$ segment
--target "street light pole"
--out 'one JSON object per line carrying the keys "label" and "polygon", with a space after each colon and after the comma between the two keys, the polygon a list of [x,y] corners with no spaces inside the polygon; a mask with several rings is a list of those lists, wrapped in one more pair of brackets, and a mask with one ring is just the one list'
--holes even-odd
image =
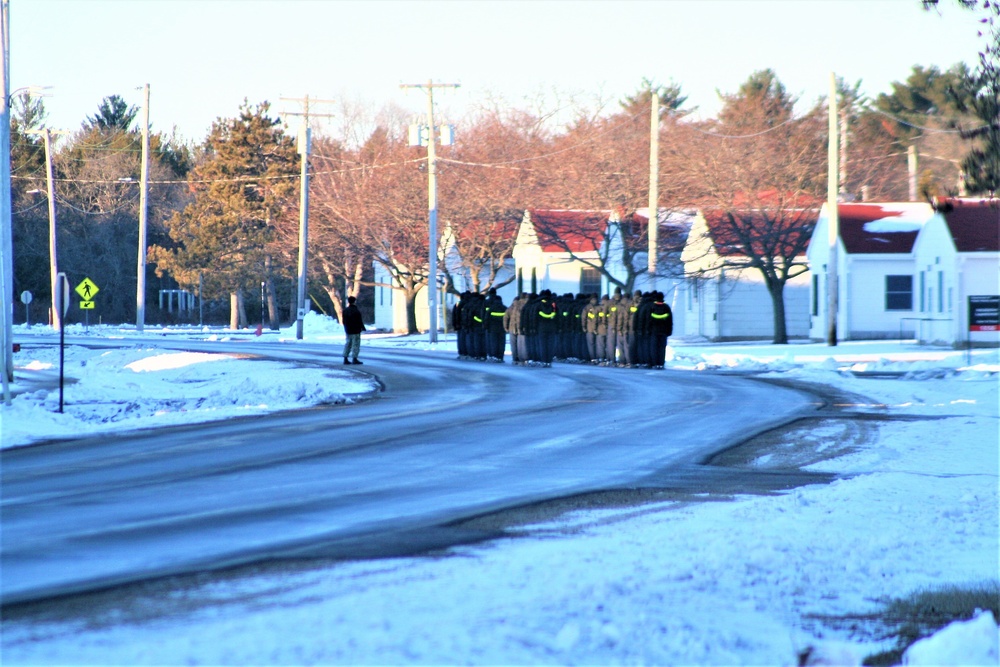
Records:
{"label": "street light pole", "polygon": [[428,201],[429,223],[429,264],[428,279],[426,290],[428,297],[429,321],[429,342],[437,343],[437,265],[438,243],[437,220],[438,215],[437,206],[436,138],[434,121],[433,88],[438,87],[458,88],[460,84],[436,84],[429,80],[426,84],[402,84],[400,88],[421,88],[426,90],[428,99]]}

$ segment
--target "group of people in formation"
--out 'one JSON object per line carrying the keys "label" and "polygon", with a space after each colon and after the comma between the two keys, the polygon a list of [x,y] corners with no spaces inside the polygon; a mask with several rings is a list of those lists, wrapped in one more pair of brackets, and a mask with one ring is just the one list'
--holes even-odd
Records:
{"label": "group of people in formation", "polygon": [[550,365],[554,360],[624,367],[664,368],[667,337],[673,333],[673,319],[671,309],[660,292],[635,292],[631,297],[623,295],[619,287],[613,295],[579,294],[556,295],[547,290],[537,294],[523,293],[506,306],[494,288],[485,293],[463,292],[452,310],[453,327],[457,334],[459,357],[503,362],[508,339],[514,365]]}

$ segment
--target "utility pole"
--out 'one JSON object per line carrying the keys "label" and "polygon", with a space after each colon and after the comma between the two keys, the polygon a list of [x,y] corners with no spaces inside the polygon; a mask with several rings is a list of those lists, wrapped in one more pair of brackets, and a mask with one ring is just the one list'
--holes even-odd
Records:
{"label": "utility pole", "polygon": [[52,323],[56,330],[62,330],[62,310],[56,303],[56,289],[58,273],[57,230],[54,184],[54,177],[52,157],[51,138],[52,134],[68,134],[68,131],[54,131],[46,128],[41,130],[29,130],[28,134],[38,134],[43,137],[45,150],[49,227],[50,284],[52,299]]}
{"label": "utility pole", "polygon": [[838,193],[839,188],[838,151],[838,129],[836,76],[832,71],[830,76],[829,109],[828,180],[828,233],[829,253],[827,269],[827,345],[837,346],[837,320],[839,308],[838,290],[839,286],[838,267],[839,222]]}
{"label": "utility pole", "polygon": [[842,199],[847,196],[846,186],[848,177],[847,168],[848,134],[848,110],[846,107],[840,110],[840,134],[839,157],[839,175],[838,192]]}
{"label": "utility pole", "polygon": [[651,289],[655,290],[657,280],[658,230],[658,146],[659,124],[659,97],[658,92],[650,83],[651,110],[650,129],[649,195],[648,205],[649,209],[648,236],[648,269]]}
{"label": "utility pole", "polygon": [[3,100],[0,115],[0,311],[0,346],[0,375],[5,406],[11,404],[9,383],[13,381],[13,277],[10,149],[10,107],[9,52],[9,0],[0,0],[0,72]]}
{"label": "utility pole", "polygon": [[429,223],[429,273],[426,291],[428,296],[429,320],[429,342],[437,343],[437,258],[438,248],[437,213],[436,152],[436,143],[434,117],[433,94],[433,88],[458,88],[461,84],[440,83],[436,84],[429,80],[426,84],[401,84],[401,89],[420,88],[426,91],[428,99],[428,197]]}
{"label": "utility pole", "polygon": [[[309,186],[308,169],[308,163],[311,145],[311,130],[309,126],[310,110],[310,98],[307,94],[304,98],[280,98],[286,101],[294,101],[303,103],[303,112],[291,112],[286,115],[299,115],[303,117],[298,138],[298,151],[301,156],[300,175],[300,212],[297,299],[296,334],[296,340],[302,340],[304,335],[304,318],[306,313],[307,285],[308,229],[309,202],[308,195]],[[316,102],[333,104],[334,100],[311,100]],[[332,117],[332,114],[318,114],[322,117]]]}
{"label": "utility pole", "polygon": [[907,150],[908,160],[909,190],[909,201],[917,201],[918,185],[918,158],[917,147],[914,145],[910,145]]}
{"label": "utility pole", "polygon": [[149,103],[150,87],[148,83],[144,85],[144,94],[142,132],[142,149],[140,181],[139,228],[137,267],[136,318],[136,329],[140,334],[144,329],[145,309],[147,234],[149,152]]}
{"label": "utility pole", "polygon": [[57,230],[53,173],[53,167],[51,155],[51,132],[47,127],[43,132],[46,161],[48,209],[49,219],[50,280],[52,299],[52,322],[57,331],[62,331],[62,313],[61,304],[56,302],[58,271],[57,236]]}

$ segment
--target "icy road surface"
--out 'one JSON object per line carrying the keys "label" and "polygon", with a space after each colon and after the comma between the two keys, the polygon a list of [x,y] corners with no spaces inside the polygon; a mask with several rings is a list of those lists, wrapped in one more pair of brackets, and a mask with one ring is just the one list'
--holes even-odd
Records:
{"label": "icy road surface", "polygon": [[[365,372],[374,372],[386,388],[376,399],[352,406],[323,407],[271,416],[53,443],[4,452],[3,497],[2,596],[7,603],[90,589],[167,574],[198,571],[274,557],[307,554],[354,556],[410,552],[471,537],[448,533],[447,524],[458,519],[506,507],[592,490],[631,486],[689,469],[712,452],[817,408],[815,397],[743,377],[561,365],[546,369],[455,361],[421,352],[367,350]],[[328,345],[282,352],[268,346],[268,356],[331,359]]]}

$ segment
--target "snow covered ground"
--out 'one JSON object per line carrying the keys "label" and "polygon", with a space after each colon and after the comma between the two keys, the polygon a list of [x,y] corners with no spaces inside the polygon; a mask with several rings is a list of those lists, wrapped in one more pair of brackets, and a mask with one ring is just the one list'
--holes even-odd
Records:
{"label": "snow covered ground", "polygon": [[[942,585],[996,582],[1000,571],[998,350],[957,351],[897,342],[854,342],[838,345],[698,344],[672,341],[668,367],[690,373],[724,367],[826,385],[868,399],[850,409],[940,420],[873,421],[878,434],[869,445],[806,468],[839,474],[840,480],[771,496],[742,496],[723,502],[666,501],[623,508],[580,511],[517,529],[516,536],[424,557],[354,562],[322,562],[240,569],[224,576],[194,577],[130,591],[127,603],[116,597],[92,598],[87,614],[51,612],[5,617],[0,647],[3,664],[794,664],[808,647],[814,664],[859,664],[865,656],[893,647],[893,643],[824,619],[877,612],[887,600]],[[66,365],[76,398],[58,414],[58,391],[49,387],[58,363],[57,349],[28,346],[16,356],[15,398],[0,410],[2,447],[28,446],[37,439],[212,419],[319,403],[347,401],[372,389],[370,381],[345,369],[284,367],[277,387],[260,381],[260,364],[229,354],[182,353],[155,348],[162,331],[148,329],[149,345],[105,352],[71,345],[76,328],[68,329]],[[910,664],[999,664],[997,623],[989,613],[948,628],[909,650]],[[411,346],[454,355],[454,343],[447,338],[433,346],[421,337],[365,336],[362,347]],[[342,342],[336,323],[310,314],[304,342]],[[812,447],[837,447],[839,430],[811,432]],[[89,336],[134,336],[128,328],[90,327]],[[187,331],[192,338],[225,338],[225,331]],[[15,329],[20,342],[47,329]],[[258,339],[293,342],[292,331]],[[794,433],[775,452],[799,444]],[[754,463],[762,469],[773,463],[768,453]],[[877,371],[861,377],[849,371]]]}

